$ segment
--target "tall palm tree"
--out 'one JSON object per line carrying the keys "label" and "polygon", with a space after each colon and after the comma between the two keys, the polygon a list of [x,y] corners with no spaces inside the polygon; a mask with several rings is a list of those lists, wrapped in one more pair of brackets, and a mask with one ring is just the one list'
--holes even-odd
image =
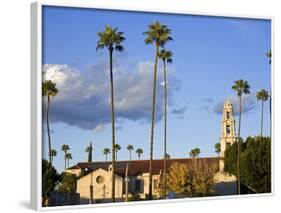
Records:
{"label": "tall palm tree", "polygon": [[125,40],[125,37],[123,37],[123,32],[118,32],[118,28],[113,28],[109,26],[105,26],[105,30],[102,32],[98,32],[98,36],[99,40],[98,40],[96,49],[98,50],[99,49],[108,48],[109,54],[110,70],[110,74],[111,96],[111,108],[112,130],[112,190],[111,192],[112,202],[115,202],[115,124],[114,103],[114,97],[113,76],[113,51],[123,51],[124,47],[120,44]]}
{"label": "tall palm tree", "polygon": [[[270,139],[271,137],[271,131],[272,127],[271,129],[272,123],[271,125],[272,117],[271,113],[272,99],[272,95],[271,90],[270,88],[269,95],[269,103],[270,107],[269,105],[270,115]],[[268,61],[269,65],[273,64],[272,63],[272,53],[271,49],[266,53],[266,57],[267,56],[269,60]]]}
{"label": "tall palm tree", "polygon": [[42,84],[42,95],[47,97],[47,101],[46,116],[46,120],[48,136],[48,145],[49,151],[48,153],[49,157],[49,161],[52,166],[51,152],[52,148],[51,143],[51,139],[49,123],[49,114],[51,98],[52,97],[56,96],[58,92],[58,89],[56,88],[56,84],[54,83],[50,80],[45,80]]}
{"label": "tall palm tree", "polygon": [[190,156],[190,157],[194,158],[198,157],[201,152],[199,148],[195,148],[193,149],[189,152]]}
{"label": "tall palm tree", "polygon": [[269,64],[271,64],[272,60],[272,53],[271,48],[266,54],[266,55],[269,59]]}
{"label": "tall palm tree", "polygon": [[260,99],[262,103],[261,116],[261,132],[260,134],[262,138],[263,135],[263,115],[264,101],[267,101],[269,97],[269,95],[267,91],[263,89],[261,89],[261,90],[257,92],[256,97],[259,102]]}
{"label": "tall palm tree", "polygon": [[164,166],[163,170],[164,178],[164,195],[166,195],[166,166],[167,152],[166,148],[167,140],[167,82],[166,67],[166,63],[172,63],[172,53],[171,51],[167,51],[164,49],[162,49],[159,54],[159,58],[162,60],[163,64],[164,85]]}
{"label": "tall palm tree", "polygon": [[91,141],[90,144],[85,150],[85,152],[89,153],[88,154],[88,162],[92,162],[92,153],[93,149]]}
{"label": "tall palm tree", "polygon": [[121,150],[122,147],[118,144],[115,144],[115,149],[114,147],[115,151],[116,160],[117,162],[117,154],[119,150]]}
{"label": "tall palm tree", "polygon": [[108,158],[108,154],[110,154],[111,153],[109,148],[104,148],[103,153],[104,156],[105,154],[106,158],[106,163]]}
{"label": "tall palm tree", "polygon": [[67,159],[68,166],[66,167],[69,168],[69,160],[73,158],[72,157],[71,153],[66,153],[66,154],[65,158]]}
{"label": "tall palm tree", "polygon": [[218,158],[221,151],[221,144],[220,143],[216,143],[214,147],[215,148],[215,152],[218,154]]}
{"label": "tall palm tree", "polygon": [[70,150],[70,149],[69,145],[63,144],[61,148],[61,149],[64,153],[65,167],[65,171],[66,169],[66,155],[68,150]]}
{"label": "tall palm tree", "polygon": [[241,79],[235,81],[233,86],[232,87],[232,88],[236,93],[239,99],[239,121],[238,128],[237,147],[237,184],[238,194],[240,194],[240,134],[241,124],[242,106],[242,95],[245,94],[250,94],[250,86],[247,81]]}
{"label": "tall palm tree", "polygon": [[131,159],[131,151],[135,149],[134,148],[132,144],[131,146],[130,143],[127,147],[127,150],[129,151],[130,157],[130,161]]}
{"label": "tall palm tree", "polygon": [[52,149],[50,153],[51,157],[51,164],[53,164],[53,158],[57,155],[57,151],[54,149]]}
{"label": "tall palm tree", "polygon": [[143,150],[141,148],[137,148],[139,149],[136,149],[136,152],[138,156],[138,160],[140,160],[141,154],[143,154]]}
{"label": "tall palm tree", "polygon": [[150,153],[149,174],[149,199],[152,200],[152,170],[153,150],[154,130],[154,124],[155,106],[156,90],[157,70],[157,66],[159,50],[159,47],[164,47],[166,43],[172,39],[170,36],[171,30],[165,25],[160,24],[159,22],[155,22],[155,23],[149,25],[147,31],[143,33],[146,37],[145,40],[145,44],[155,44],[155,49],[154,70],[153,90],[152,101],[152,110],[151,127],[150,148]]}

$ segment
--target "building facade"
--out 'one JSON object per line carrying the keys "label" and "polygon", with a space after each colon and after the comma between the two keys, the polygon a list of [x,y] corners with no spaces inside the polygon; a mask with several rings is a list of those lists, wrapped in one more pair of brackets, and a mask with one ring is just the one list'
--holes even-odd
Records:
{"label": "building facade", "polygon": [[[82,204],[111,202],[111,197],[112,171],[111,162],[97,162],[87,163],[81,162],[65,171],[74,174],[78,176],[76,192],[80,194],[80,203]],[[116,162],[115,185],[115,195],[116,201],[124,201],[126,198],[126,184],[128,184],[128,199],[137,200],[146,199],[149,193],[149,160],[133,160],[131,161],[120,161]],[[156,199],[161,196],[160,186],[163,173],[164,160],[153,160],[152,179],[152,190],[153,198]],[[184,158],[180,159],[171,159],[167,160],[167,169],[175,162],[187,164],[191,164],[194,159],[188,158]],[[217,171],[218,169],[218,158],[200,158],[196,159],[203,162],[201,163],[213,164],[217,165]]]}

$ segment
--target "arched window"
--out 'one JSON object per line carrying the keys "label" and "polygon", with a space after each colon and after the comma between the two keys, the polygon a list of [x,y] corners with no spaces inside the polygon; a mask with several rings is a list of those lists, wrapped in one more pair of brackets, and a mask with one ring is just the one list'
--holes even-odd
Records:
{"label": "arched window", "polygon": [[229,134],[230,134],[230,125],[227,125],[226,128],[226,133]]}
{"label": "arched window", "polygon": [[231,118],[230,117],[230,112],[228,110],[226,115],[227,119]]}

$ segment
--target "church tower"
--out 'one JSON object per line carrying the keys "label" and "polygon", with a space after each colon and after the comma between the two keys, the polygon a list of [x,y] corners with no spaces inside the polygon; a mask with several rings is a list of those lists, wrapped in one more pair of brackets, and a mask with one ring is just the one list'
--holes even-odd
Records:
{"label": "church tower", "polygon": [[[222,119],[222,125],[220,141],[221,150],[220,153],[220,157],[222,158],[224,157],[224,153],[227,147],[227,146],[231,145],[235,142],[236,138],[235,129],[235,121],[233,115],[233,106],[231,102],[227,99],[225,103],[224,103]],[[223,165],[223,160],[220,160],[220,170],[223,171],[224,163]]]}

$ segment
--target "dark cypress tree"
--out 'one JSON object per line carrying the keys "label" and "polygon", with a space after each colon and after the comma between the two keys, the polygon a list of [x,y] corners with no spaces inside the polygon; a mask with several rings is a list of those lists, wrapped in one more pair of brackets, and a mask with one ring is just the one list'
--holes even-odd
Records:
{"label": "dark cypress tree", "polygon": [[88,162],[92,162],[92,152],[93,148],[92,147],[92,143],[90,142],[89,150],[88,157]]}

